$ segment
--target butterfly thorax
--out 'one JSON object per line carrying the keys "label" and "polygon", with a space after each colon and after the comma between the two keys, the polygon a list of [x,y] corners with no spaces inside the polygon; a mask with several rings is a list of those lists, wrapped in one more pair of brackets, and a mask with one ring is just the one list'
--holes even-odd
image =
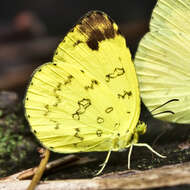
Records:
{"label": "butterfly thorax", "polygon": [[125,135],[121,136],[119,134],[115,134],[113,137],[113,151],[117,151],[120,150],[125,149],[130,146],[130,145],[135,144],[137,143],[139,139],[139,135],[143,135],[146,131],[147,130],[147,126],[144,122],[140,122],[140,120],[136,127],[133,131],[128,130]]}

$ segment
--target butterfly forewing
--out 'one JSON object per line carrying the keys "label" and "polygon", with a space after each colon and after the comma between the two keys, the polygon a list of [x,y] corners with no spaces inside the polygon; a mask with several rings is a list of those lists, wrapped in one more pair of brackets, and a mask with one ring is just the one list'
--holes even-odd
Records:
{"label": "butterfly forewing", "polygon": [[132,63],[129,50],[126,46],[124,37],[120,33],[116,24],[104,13],[95,11],[89,13],[79,21],[79,22],[66,36],[57,49],[53,58],[53,62],[40,66],[34,73],[27,92],[25,100],[26,115],[33,131],[43,144],[47,147],[57,152],[72,152],[103,151],[112,149],[117,150],[125,147],[113,144],[113,138],[121,136],[125,136],[126,145],[128,143],[138,122],[140,110],[140,100],[137,80],[133,63]]}

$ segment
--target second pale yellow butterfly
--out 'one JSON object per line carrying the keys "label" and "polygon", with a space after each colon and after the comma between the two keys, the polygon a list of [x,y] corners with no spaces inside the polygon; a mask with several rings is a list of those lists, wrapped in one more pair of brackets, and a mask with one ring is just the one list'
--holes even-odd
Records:
{"label": "second pale yellow butterfly", "polygon": [[[153,112],[157,118],[167,121],[186,124],[190,122],[190,50],[190,0],[158,0],[155,9],[153,10],[152,17],[150,24],[150,32],[144,36],[139,45],[135,58],[135,64],[140,85],[140,90],[143,102],[150,111],[158,107],[157,112]],[[174,101],[167,104],[162,107],[159,106],[163,105],[166,102],[173,99],[176,99],[180,101]],[[159,112],[166,112],[162,114],[156,114]],[[166,111],[172,111],[174,114]]]}

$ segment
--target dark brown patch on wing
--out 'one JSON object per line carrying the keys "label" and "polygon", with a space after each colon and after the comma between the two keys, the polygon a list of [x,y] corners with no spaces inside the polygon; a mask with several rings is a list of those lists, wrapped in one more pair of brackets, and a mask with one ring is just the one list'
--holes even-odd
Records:
{"label": "dark brown patch on wing", "polygon": [[93,50],[98,50],[99,48],[99,42],[100,42],[106,39],[114,38],[118,33],[119,32],[115,30],[113,26],[113,20],[104,13],[99,11],[93,11],[88,13],[87,13],[79,23],[80,23],[78,26],[80,32],[86,34],[88,38],[86,42],[89,48],[90,48]]}

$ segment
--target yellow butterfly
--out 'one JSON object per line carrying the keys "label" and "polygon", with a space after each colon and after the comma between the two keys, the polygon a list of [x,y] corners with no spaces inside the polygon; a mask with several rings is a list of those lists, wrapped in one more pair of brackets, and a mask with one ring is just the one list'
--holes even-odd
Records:
{"label": "yellow butterfly", "polygon": [[[160,108],[156,110],[163,113],[158,115],[155,111],[155,117],[167,121],[179,123],[190,123],[190,51],[190,0],[158,0],[155,9],[153,10],[152,17],[150,24],[150,32],[144,36],[139,45],[135,58],[135,64],[140,86],[141,97],[144,103],[150,111],[158,107]],[[160,106],[171,99],[177,99],[180,101],[171,102],[161,107]],[[167,110],[174,112],[176,114],[170,114]]]}
{"label": "yellow butterfly", "polygon": [[64,39],[59,45],[56,51],[52,62],[45,64],[35,70],[27,91],[24,104],[25,104],[26,117],[30,123],[32,131],[44,146],[53,151],[63,153],[87,152],[98,151],[108,151],[108,154],[102,167],[98,174],[103,170],[109,158],[111,151],[117,151],[130,147],[128,163],[128,167],[130,167],[130,157],[133,145],[140,146],[146,146],[153,152],[159,156],[163,157],[146,144],[141,143],[137,143],[139,135],[146,132],[146,125],[139,121],[140,109],[140,99],[138,83],[134,65],[132,62],[130,52],[126,45],[125,39],[121,34],[115,22],[104,13],[99,11],[92,11],[87,14],[78,22],[74,28],[70,30]]}

